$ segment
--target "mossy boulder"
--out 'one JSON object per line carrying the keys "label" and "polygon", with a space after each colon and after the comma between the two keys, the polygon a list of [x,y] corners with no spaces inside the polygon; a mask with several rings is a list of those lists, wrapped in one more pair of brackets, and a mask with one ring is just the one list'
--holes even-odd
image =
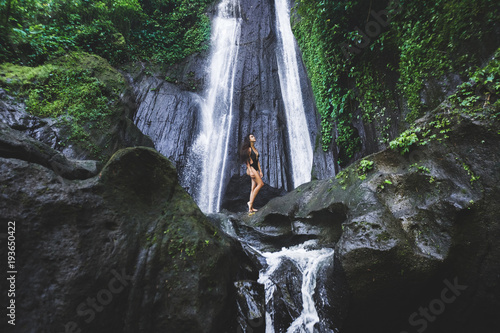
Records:
{"label": "mossy boulder", "polygon": [[[31,163],[14,158],[0,158],[1,197],[0,210],[3,221],[16,221],[16,235],[17,289],[16,296],[17,326],[21,331],[54,332],[70,331],[75,332],[223,332],[231,327],[236,317],[234,283],[240,262],[241,248],[213,227],[177,181],[176,170],[168,160],[151,148],[137,147],[117,151],[97,176],[82,180],[68,180],[39,164]],[[1,284],[3,290],[7,283],[5,279]],[[6,248],[1,248],[0,252],[5,255]]]}
{"label": "mossy boulder", "polygon": [[0,118],[11,127],[21,130],[63,152],[70,157],[84,159],[99,159],[105,162],[117,149],[138,145],[153,146],[152,142],[137,129],[130,119],[135,111],[134,98],[125,78],[104,59],[98,56],[82,52],[73,52],[43,65],[36,67],[19,66],[6,63],[0,65],[0,86],[10,98],[3,96]]}

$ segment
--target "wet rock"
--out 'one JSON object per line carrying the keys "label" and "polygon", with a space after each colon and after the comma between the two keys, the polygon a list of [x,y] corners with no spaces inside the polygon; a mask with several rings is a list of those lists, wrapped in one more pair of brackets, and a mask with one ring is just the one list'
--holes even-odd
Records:
{"label": "wet rock", "polygon": [[[386,150],[368,157],[374,164],[374,169],[364,173],[359,171],[359,162],[348,168],[335,179],[326,179],[305,184],[284,196],[272,200],[254,216],[240,219],[248,228],[264,233],[271,231],[275,239],[293,232],[314,235],[322,244],[333,244],[351,296],[342,296],[349,307],[334,316],[343,320],[341,332],[388,331],[411,331],[417,324],[408,321],[415,311],[420,319],[419,308],[438,298],[449,283],[468,287],[452,304],[446,304],[446,313],[437,312],[439,321],[426,321],[428,332],[469,332],[479,328],[485,332],[492,332],[494,312],[500,310],[499,267],[495,264],[500,259],[499,226],[496,222],[500,209],[496,198],[500,197],[499,124],[471,121],[467,116],[455,114],[448,138],[432,141],[427,145],[414,148],[404,155],[392,150]],[[420,125],[430,120],[422,119]]]}
{"label": "wet rock", "polygon": [[153,141],[157,150],[173,162],[181,175],[185,166],[184,160],[194,140],[199,126],[198,121],[199,97],[193,93],[188,91],[183,91],[175,85],[158,78],[145,76],[138,82],[134,83],[138,108],[134,118],[134,121],[144,134],[150,137]]}
{"label": "wet rock", "polygon": [[[221,205],[221,209],[225,209],[232,212],[244,212],[248,211],[248,207],[247,203],[249,200],[249,196],[251,188],[251,178],[246,174],[242,176],[232,176],[227,186],[225,195]],[[286,194],[285,189],[277,189],[265,184],[259,192],[254,202],[254,208],[260,208],[266,205],[273,198]]]}
{"label": "wet rock", "polygon": [[[3,221],[16,221],[16,267],[18,271],[16,297],[17,327],[26,332],[60,332],[70,329],[85,332],[157,332],[162,331],[187,332],[234,332],[236,328],[236,309],[233,282],[244,277],[238,275],[238,270],[244,256],[237,244],[213,227],[189,196],[178,184],[176,171],[172,164],[159,153],[149,148],[130,148],[117,152],[97,176],[84,180],[67,180],[39,163],[32,163],[12,157],[0,157],[0,173],[1,185],[0,216]],[[0,283],[2,290],[8,287],[5,280]],[[1,247],[0,254],[6,256],[6,247]]]}
{"label": "wet rock", "polygon": [[313,296],[318,314],[321,319],[316,326],[319,332],[339,332],[348,313],[349,307],[349,293],[347,281],[340,261],[337,255],[334,255],[334,260],[323,265],[318,271],[315,292]]}
{"label": "wet rock", "polygon": [[249,333],[253,332],[258,333],[264,333],[266,329],[265,309],[264,298],[265,300],[264,291],[264,286],[254,281],[236,281],[235,285],[237,292],[237,302],[239,315],[238,320],[239,327],[237,332]]}
{"label": "wet rock", "polygon": [[277,278],[275,282],[275,287],[272,298],[268,301],[273,303],[265,305],[269,308],[273,308],[274,310],[273,316],[274,330],[280,332],[286,331],[293,321],[299,316],[302,311],[302,296],[301,292],[302,280],[302,273],[294,263],[289,259],[284,259],[277,270],[275,274]]}
{"label": "wet rock", "polygon": [[313,181],[302,185],[294,191],[286,195],[272,200],[251,218],[243,220],[245,224],[265,234],[280,235],[293,235],[297,238],[318,238],[324,246],[330,245],[338,241],[342,233],[342,223],[346,220],[347,209],[346,205],[341,201],[329,202],[325,200],[329,197],[318,195],[314,192],[317,185],[317,181]]}

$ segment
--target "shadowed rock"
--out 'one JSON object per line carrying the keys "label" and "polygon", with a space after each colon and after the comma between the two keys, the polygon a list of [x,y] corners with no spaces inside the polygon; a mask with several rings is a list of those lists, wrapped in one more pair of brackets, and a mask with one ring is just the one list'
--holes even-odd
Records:
{"label": "shadowed rock", "polygon": [[97,175],[99,164],[97,161],[84,161],[67,159],[63,154],[47,145],[20,132],[12,129],[5,124],[0,122],[0,157],[10,158],[14,158],[28,162],[39,164],[52,170],[57,174],[67,179],[85,179]]}
{"label": "shadowed rock", "polygon": [[[449,138],[432,141],[424,146],[412,146],[410,152],[404,155],[390,149],[366,157],[374,163],[374,170],[362,172],[358,163],[348,168],[335,179],[328,179],[305,184],[284,196],[272,200],[252,217],[240,217],[238,228],[243,230],[243,226],[268,237],[272,235],[276,240],[291,235],[312,235],[326,245],[334,245],[336,257],[341,266],[336,274],[345,274],[349,297],[339,287],[327,300],[343,298],[342,305],[349,304],[349,308],[336,313],[337,318],[345,318],[340,332],[368,332],[411,331],[417,324],[408,320],[415,311],[414,320],[425,318],[418,314],[420,306],[429,307],[430,302],[441,297],[443,290],[453,284],[463,286],[453,303],[445,303],[446,311],[433,316],[435,321],[426,320],[428,332],[467,332],[478,330],[492,333],[494,313],[500,310],[499,268],[496,263],[500,260],[500,228],[498,223],[500,188],[500,140],[498,123],[484,123],[471,120],[465,116],[454,114]],[[418,126],[426,126],[431,118],[419,120]]]}
{"label": "shadowed rock", "polygon": [[[237,280],[238,267],[246,261],[240,247],[214,228],[178,183],[175,169],[169,161],[151,148],[129,148],[117,152],[106,165],[98,176],[84,180],[65,180],[44,166],[13,158],[0,158],[0,173],[1,185],[0,215],[3,222],[16,221],[16,261],[17,277],[16,304],[17,318],[16,327],[25,332],[63,332],[68,329],[85,332],[222,332],[235,329],[236,307],[234,301],[233,281]],[[6,279],[0,283],[3,291],[7,289]],[[6,256],[6,246],[0,249],[1,256]]]}

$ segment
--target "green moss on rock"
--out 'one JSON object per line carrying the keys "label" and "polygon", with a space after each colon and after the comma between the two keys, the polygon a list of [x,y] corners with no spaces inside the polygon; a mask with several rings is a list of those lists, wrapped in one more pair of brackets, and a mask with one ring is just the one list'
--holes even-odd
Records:
{"label": "green moss on rock", "polygon": [[[8,64],[0,64],[0,87],[17,98],[19,102],[24,102],[28,113],[38,117],[55,119],[55,127],[59,128],[60,132],[58,136],[61,140],[60,145],[76,147],[79,155],[85,155],[89,158],[105,160],[118,148],[123,147],[123,143],[115,142],[122,139],[116,137],[117,126],[128,127],[134,127],[126,124],[130,111],[124,100],[129,96],[127,83],[124,77],[103,58],[83,52],[73,52],[43,65],[36,67],[31,67]],[[134,136],[133,131],[129,131],[129,136]]]}

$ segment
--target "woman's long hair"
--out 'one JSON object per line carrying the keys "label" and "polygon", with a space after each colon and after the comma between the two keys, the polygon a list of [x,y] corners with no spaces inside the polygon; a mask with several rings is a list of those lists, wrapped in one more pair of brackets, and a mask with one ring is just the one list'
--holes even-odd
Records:
{"label": "woman's long hair", "polygon": [[249,155],[250,141],[249,136],[252,134],[248,134],[248,135],[244,137],[242,144],[241,144],[239,153],[240,157],[240,162],[242,163],[246,163],[249,159]]}

